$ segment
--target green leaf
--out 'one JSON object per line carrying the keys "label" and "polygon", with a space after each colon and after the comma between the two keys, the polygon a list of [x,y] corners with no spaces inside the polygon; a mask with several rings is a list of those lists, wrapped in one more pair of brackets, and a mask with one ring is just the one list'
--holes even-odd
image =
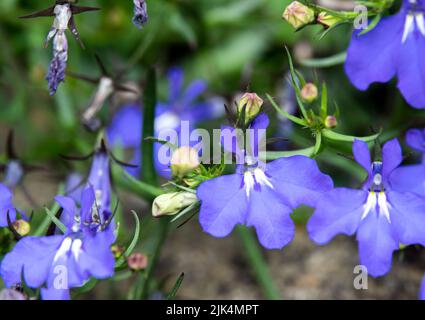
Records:
{"label": "green leaf", "polygon": [[346,61],[347,54],[345,51],[329,57],[317,59],[310,59],[302,60],[300,63],[302,66],[316,68],[324,68],[331,67],[342,64]]}
{"label": "green leaf", "polygon": [[169,294],[167,296],[167,300],[173,300],[175,297],[184,279],[184,273],[181,273],[181,274],[177,280]]}
{"label": "green leaf", "polygon": [[144,196],[152,200],[156,197],[164,193],[162,189],[154,186],[143,181],[138,180],[128,173],[122,168],[118,168],[113,171],[114,173],[114,179],[117,184],[121,187],[128,190],[136,195],[140,196]]}
{"label": "green leaf", "polygon": [[52,222],[65,234],[67,230],[66,226],[57,218],[56,218],[55,214],[46,207],[44,208],[46,213],[49,217]]}
{"label": "green leaf", "polygon": [[361,36],[369,32],[375,28],[376,26],[380,21],[382,17],[382,14],[378,14],[380,15],[375,16],[371,23],[368,26],[368,27],[358,34]]}
{"label": "green leaf", "polygon": [[366,142],[370,142],[375,140],[380,136],[381,132],[378,133],[373,135],[364,137],[360,137],[345,135],[338,133],[328,129],[324,129],[321,131],[323,136],[324,137],[330,140],[344,142],[354,142],[354,140],[361,140]]}
{"label": "green leaf", "polygon": [[321,117],[324,119],[328,114],[327,107],[328,103],[327,94],[327,88],[326,83],[323,83],[322,87],[321,98]]}
{"label": "green leaf", "polygon": [[139,239],[140,235],[140,221],[136,212],[132,210],[131,212],[135,220],[135,232],[132,240],[130,244],[125,251],[118,260],[115,265],[115,269],[121,267],[124,263],[126,258],[127,258],[131,255],[135,248]]}
{"label": "green leaf", "polygon": [[269,151],[264,153],[260,153],[260,159],[264,159],[270,161],[275,160],[281,158],[290,157],[298,155],[302,155],[304,156],[311,157],[313,156],[315,151],[315,146],[307,148],[298,150],[290,151]]}
{"label": "green leaf", "polygon": [[307,124],[305,120],[292,115],[288,113],[278,106],[273,99],[269,94],[266,94],[267,97],[270,102],[276,111],[280,114],[285,117],[289,120],[299,125],[303,126],[307,126]]}
{"label": "green leaf", "polygon": [[157,185],[157,177],[154,162],[154,144],[144,139],[146,138],[154,136],[154,126],[157,98],[157,94],[156,73],[155,69],[151,68],[148,71],[146,82],[146,88],[144,94],[143,130],[142,153],[142,180],[152,185]]}

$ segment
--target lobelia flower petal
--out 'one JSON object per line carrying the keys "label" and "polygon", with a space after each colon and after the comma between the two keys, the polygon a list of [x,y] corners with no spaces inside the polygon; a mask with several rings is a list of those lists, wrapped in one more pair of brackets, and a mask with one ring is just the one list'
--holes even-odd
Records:
{"label": "lobelia flower petal", "polygon": [[248,209],[248,201],[245,188],[242,187],[243,180],[243,176],[239,174],[226,175],[203,182],[199,187],[197,191],[198,198],[202,201],[200,210],[199,219],[201,225],[204,231],[216,237],[224,237],[231,233],[234,227],[238,224],[244,224],[246,220],[246,213]]}
{"label": "lobelia flower petal", "polygon": [[55,197],[55,201],[64,209],[64,211],[61,216],[61,220],[64,224],[66,227],[70,228],[73,226],[74,222],[74,218],[78,213],[78,211],[75,200],[70,197],[59,195]]}
{"label": "lobelia flower petal", "polygon": [[425,62],[423,58],[423,54],[425,51],[425,36],[421,34],[417,27],[408,37],[404,43],[400,43],[399,56],[397,67],[398,83],[398,87],[406,101],[414,108],[425,108]]}
{"label": "lobelia flower petal", "polygon": [[266,174],[271,177],[272,184],[277,186],[275,190],[284,201],[293,209],[303,205],[314,206],[323,193],[329,191],[333,188],[333,182],[331,178],[320,171],[315,161],[305,156],[295,156],[291,157],[278,159],[267,164],[266,169]]}
{"label": "lobelia flower petal", "polygon": [[403,160],[402,152],[401,147],[397,139],[392,139],[384,144],[382,151],[382,174],[383,178],[387,181],[391,173],[400,165]]}
{"label": "lobelia flower petal", "polygon": [[189,106],[201,95],[206,91],[207,87],[207,85],[205,81],[201,80],[196,80],[189,84],[189,85],[184,92],[182,96],[181,102],[184,108],[188,107]]}
{"label": "lobelia flower petal", "polygon": [[397,232],[400,242],[405,245],[418,244],[425,246],[425,198],[411,193],[403,193],[391,191],[388,194],[389,201],[392,207],[391,211],[391,220],[394,228]]}
{"label": "lobelia flower petal", "polygon": [[425,197],[425,164],[419,164],[417,165],[412,165],[402,166],[395,169],[391,174],[389,179],[391,187],[393,190],[401,192],[409,192],[418,194]]}
{"label": "lobelia flower petal", "polygon": [[391,269],[392,257],[393,252],[399,249],[399,242],[395,231],[385,216],[374,212],[370,212],[361,223],[357,232],[357,239],[359,243],[359,251],[360,261],[362,265],[366,266],[369,274],[374,277],[378,277],[384,275]]}
{"label": "lobelia flower petal", "polygon": [[323,195],[322,199],[317,202],[315,211],[307,224],[307,228],[310,238],[315,242],[320,245],[326,244],[334,237],[339,234],[344,234],[348,236],[352,236],[356,232],[361,220],[364,210],[364,205],[367,201],[368,193],[362,190],[357,190],[342,188],[337,188]]}
{"label": "lobelia flower petal", "polygon": [[251,191],[248,208],[249,208],[246,224],[249,226],[255,227],[260,244],[267,249],[280,249],[282,248],[293,240],[295,232],[295,227],[290,215],[292,213],[292,209],[286,204],[280,200],[280,196],[276,194],[274,190],[267,186],[261,186],[261,191]]}
{"label": "lobelia flower petal", "polygon": [[422,281],[420,289],[419,298],[421,300],[425,300],[425,276]]}
{"label": "lobelia flower petal", "polygon": [[412,148],[420,152],[425,153],[425,129],[419,130],[421,129],[410,129],[406,134],[406,143]]}
{"label": "lobelia flower petal", "polygon": [[107,130],[108,139],[109,143],[113,146],[120,146],[124,148],[136,148],[140,146],[142,137],[142,111],[140,106],[136,104],[132,104],[130,105],[126,105],[119,109],[119,110],[114,116],[110,125]]}
{"label": "lobelia flower petal", "polygon": [[347,57],[345,65],[345,71],[351,82],[360,90],[366,90],[372,82],[386,82],[392,79],[396,74],[399,48],[401,44],[406,14],[403,9],[398,14],[388,17],[382,19],[374,29],[365,34],[360,35],[360,31],[355,31],[352,36],[351,42],[347,52]]}
{"label": "lobelia flower petal", "polygon": [[169,100],[171,103],[180,99],[181,89],[182,91],[184,80],[184,73],[182,69],[178,67],[174,67],[174,68],[169,69],[168,74],[169,96],[168,95]]}
{"label": "lobelia flower petal", "polygon": [[0,273],[3,280],[8,287],[21,283],[22,279],[21,278],[22,274],[27,285],[32,288],[37,288],[45,283],[51,270],[52,261],[60,245],[64,238],[63,236],[53,236],[49,237],[26,237],[20,240],[11,252],[6,255],[1,264]]}
{"label": "lobelia flower petal", "polygon": [[370,177],[372,174],[372,165],[370,152],[367,143],[363,141],[355,139],[353,143],[352,149],[354,157],[356,162],[364,168],[369,175]]}
{"label": "lobelia flower petal", "polygon": [[[90,185],[84,189],[82,194],[81,203],[80,215],[81,215],[82,222],[87,221],[92,221],[91,216],[92,209],[95,203],[96,198],[95,197],[95,193],[93,187]],[[99,210],[103,210],[107,208],[105,208],[99,208]]]}
{"label": "lobelia flower petal", "polygon": [[111,277],[114,273],[115,259],[110,248],[114,240],[109,235],[107,231],[98,233],[93,237],[87,237],[84,242],[83,251],[79,259],[78,265],[81,272],[99,279],[103,279]]}
{"label": "lobelia flower petal", "polygon": [[70,295],[70,291],[66,289],[43,288],[39,291],[41,292],[41,296],[43,300],[53,301],[64,300],[69,300],[71,299]]}

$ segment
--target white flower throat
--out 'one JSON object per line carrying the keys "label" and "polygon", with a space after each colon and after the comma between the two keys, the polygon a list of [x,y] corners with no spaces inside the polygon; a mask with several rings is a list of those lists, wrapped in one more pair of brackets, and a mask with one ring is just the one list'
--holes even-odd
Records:
{"label": "white flower throat", "polygon": [[367,200],[363,207],[364,209],[361,220],[365,219],[371,212],[385,217],[390,224],[391,222],[390,214],[391,204],[387,200],[383,184],[382,173],[382,162],[374,162],[372,165],[372,172],[373,176],[372,185],[370,188]]}
{"label": "white flower throat", "polygon": [[410,34],[417,28],[422,35],[425,36],[425,31],[424,12],[418,8],[417,8],[419,5],[416,0],[409,0],[410,8],[405,20],[404,30],[402,39],[402,43],[406,43],[405,42]]}
{"label": "white flower throat", "polygon": [[274,189],[273,185],[271,184],[270,180],[266,175],[263,170],[259,168],[255,168],[254,170],[250,171],[246,171],[244,174],[244,184],[247,197],[249,198],[252,190],[255,186],[257,184],[261,186],[267,186],[271,188],[272,189]]}

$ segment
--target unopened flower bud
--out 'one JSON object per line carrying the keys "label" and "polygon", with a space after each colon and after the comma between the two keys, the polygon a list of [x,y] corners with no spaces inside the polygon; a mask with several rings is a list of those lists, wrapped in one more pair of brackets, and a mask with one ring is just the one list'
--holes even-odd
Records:
{"label": "unopened flower bud", "polygon": [[168,215],[174,215],[178,213],[183,209],[189,206],[198,201],[196,194],[189,192],[176,192],[172,193],[169,193],[158,196],[154,201],[152,207],[152,216],[157,217]]}
{"label": "unopened flower bud", "polygon": [[245,124],[247,124],[252,120],[260,113],[262,105],[263,105],[264,101],[255,93],[245,93],[239,101],[238,106],[238,113],[241,114],[245,109]]}
{"label": "unopened flower bud", "polygon": [[318,96],[318,90],[316,86],[312,83],[308,83],[302,88],[301,93],[302,100],[308,103],[310,103],[316,100]]}
{"label": "unopened flower bud", "polygon": [[139,253],[132,253],[129,258],[128,256],[127,263],[129,268],[134,271],[139,271],[147,268],[148,264],[148,259],[146,255]]}
{"label": "unopened flower bud", "polygon": [[318,22],[323,25],[326,29],[331,27],[342,21],[340,18],[333,16],[326,12],[320,12],[317,18],[317,22]]}
{"label": "unopened flower bud", "polygon": [[29,234],[31,229],[30,226],[30,225],[27,221],[23,220],[17,220],[12,223],[12,225],[13,227],[20,236],[25,236]]}
{"label": "unopened flower bud", "polygon": [[111,250],[115,258],[117,258],[121,257],[124,252],[124,248],[122,246],[118,245],[113,245],[111,248]]}
{"label": "unopened flower bud", "polygon": [[329,129],[334,128],[337,126],[337,120],[335,116],[327,116],[325,120],[325,127]]}
{"label": "unopened flower bud", "polygon": [[176,177],[184,177],[184,176],[198,168],[200,164],[200,161],[197,150],[188,146],[183,146],[174,151],[171,159],[171,163],[172,175]]}
{"label": "unopened flower bud", "polygon": [[286,8],[283,14],[283,18],[296,29],[306,25],[314,21],[315,17],[315,13],[313,9],[297,1],[294,1]]}

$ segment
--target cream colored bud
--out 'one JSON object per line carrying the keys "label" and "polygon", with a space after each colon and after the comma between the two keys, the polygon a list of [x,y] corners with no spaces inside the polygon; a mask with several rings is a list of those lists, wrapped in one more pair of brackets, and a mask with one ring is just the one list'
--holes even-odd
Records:
{"label": "cream colored bud", "polygon": [[173,193],[169,193],[158,196],[154,201],[152,207],[152,216],[157,217],[168,215],[174,215],[180,212],[180,211],[198,201],[196,194],[189,192],[175,192]]}
{"label": "cream colored bud", "polygon": [[200,161],[199,156],[197,150],[188,146],[183,146],[174,151],[171,159],[171,163],[172,175],[176,177],[183,177],[196,169],[200,166]]}
{"label": "cream colored bud", "polygon": [[13,227],[20,236],[25,236],[29,234],[31,229],[30,226],[30,225],[27,221],[23,220],[17,220],[12,223],[12,225]]}
{"label": "cream colored bud", "polygon": [[335,116],[327,116],[325,120],[325,127],[329,129],[334,128],[336,127],[338,123],[337,124],[337,120]]}
{"label": "cream colored bud", "polygon": [[307,25],[315,20],[315,14],[314,10],[307,6],[297,1],[294,1],[286,8],[283,14],[283,18],[296,29],[298,29],[303,26]]}
{"label": "cream colored bud", "polygon": [[331,27],[342,21],[340,18],[333,16],[326,12],[320,12],[317,18],[317,22],[318,22],[323,25],[326,29]]}
{"label": "cream colored bud", "polygon": [[247,124],[252,120],[260,113],[262,105],[263,105],[264,101],[255,93],[245,93],[239,101],[238,106],[238,113],[241,114],[245,109],[245,124]]}
{"label": "cream colored bud", "polygon": [[318,96],[318,88],[312,83],[308,83],[302,88],[301,93],[302,100],[308,103],[310,103],[316,100]]}

